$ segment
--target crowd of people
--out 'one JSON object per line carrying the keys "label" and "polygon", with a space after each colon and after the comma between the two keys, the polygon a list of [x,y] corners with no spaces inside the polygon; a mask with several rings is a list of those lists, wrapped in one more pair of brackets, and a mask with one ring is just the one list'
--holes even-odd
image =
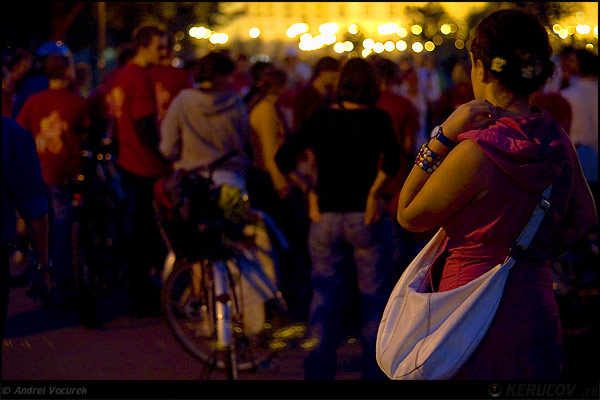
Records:
{"label": "crowd of people", "polygon": [[[68,307],[75,301],[69,226],[73,223],[72,184],[81,170],[81,150],[88,145],[109,139],[116,143],[115,163],[126,199],[127,219],[120,239],[124,242],[123,262],[129,266],[129,314],[142,317],[160,314],[160,273],[168,251],[157,225],[153,206],[155,182],[179,170],[189,171],[212,162],[234,150],[237,155],[218,167],[213,176],[215,182],[247,190],[252,206],[271,216],[290,242],[290,250],[284,254],[279,283],[293,320],[306,324],[313,347],[305,362],[306,379],[334,379],[339,341],[355,328],[363,347],[362,373],[365,379],[385,378],[375,361],[375,342],[380,316],[397,278],[439,225],[454,239],[446,246],[445,267],[435,290],[445,291],[466,283],[500,260],[527,215],[535,191],[557,176],[571,198],[558,196],[555,220],[578,221],[572,235],[580,237],[595,228],[595,209],[586,196],[586,183],[598,200],[598,58],[585,49],[564,48],[554,63],[545,30],[519,13],[504,12],[483,20],[471,41],[467,59],[457,59],[449,74],[438,67],[434,52],[416,60],[406,56],[398,60],[376,54],[365,59],[325,56],[311,63],[300,60],[296,51],[287,52],[282,60],[250,62],[247,55],[215,50],[181,68],[172,66],[173,44],[170,33],[148,24],[133,31],[131,42],[119,46],[117,65],[96,87],[91,87],[89,65],[75,65],[66,44],[51,42],[34,51],[19,48],[3,61],[3,262],[8,263],[7,243],[14,235],[15,208],[22,219],[33,220],[39,243],[48,235],[46,251],[40,244],[39,261],[46,276],[36,295],[48,306]],[[487,340],[460,376],[466,378],[504,374],[495,363],[483,369],[481,359],[501,359],[509,377],[553,378],[560,372],[556,362],[558,338],[549,334],[547,342],[531,344],[538,336],[529,329],[536,309],[516,306],[523,290],[539,290],[538,297],[552,303],[552,281],[540,262],[531,267],[518,269],[508,286],[507,301]],[[508,336],[511,346],[527,346],[540,370],[519,371],[516,360],[502,358]],[[40,170],[36,185],[27,188],[6,178],[6,163],[23,174]],[[434,157],[447,158],[436,173],[414,165],[415,158],[425,159],[423,143]],[[14,141],[15,152],[31,148],[33,139],[38,158],[5,157],[5,140]],[[560,149],[527,147],[519,138],[541,135],[539,140],[562,143]],[[507,334],[503,321],[520,308],[520,335]],[[507,136],[524,147],[513,154],[494,138]],[[534,329],[557,331],[558,322],[553,314]],[[533,172],[518,164],[529,157],[542,161]],[[514,39],[512,18],[526,21]],[[553,237],[547,237],[540,252],[547,258]],[[9,295],[3,278],[3,322]],[[486,254],[489,259],[481,265],[468,260]],[[563,140],[568,137],[577,152],[572,154]],[[38,199],[44,190],[48,199],[46,209]],[[503,223],[503,218],[518,214],[517,222]],[[17,166],[29,158],[31,166]],[[583,175],[577,173],[580,159]]]}

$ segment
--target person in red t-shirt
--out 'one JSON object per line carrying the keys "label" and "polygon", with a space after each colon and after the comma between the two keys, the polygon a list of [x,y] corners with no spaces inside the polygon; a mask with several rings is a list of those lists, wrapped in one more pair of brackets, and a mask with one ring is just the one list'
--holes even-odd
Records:
{"label": "person in red t-shirt", "polygon": [[[89,100],[90,110],[92,121],[92,131],[89,135],[94,135],[92,141],[97,144],[104,140],[109,140],[113,147],[116,145],[116,126],[117,122],[116,113],[116,101],[118,98],[118,90],[113,94],[118,75],[126,64],[136,55],[136,49],[132,43],[127,42],[120,45],[117,52],[117,61],[116,68],[110,71],[104,78],[101,84],[93,93]],[[117,155],[115,150],[112,155]]]}
{"label": "person in red t-shirt", "polygon": [[329,107],[334,102],[333,93],[338,79],[341,66],[339,60],[326,56],[319,59],[315,66],[312,77],[307,84],[299,88],[294,100],[293,109],[293,132],[297,131],[308,119],[316,109]]}
{"label": "person in red t-shirt", "polygon": [[439,100],[432,105],[432,125],[436,126],[442,123],[461,105],[469,102],[474,99],[474,95],[471,82],[470,71],[470,64],[466,61],[457,61],[452,70],[451,75],[452,84],[448,89],[443,92]]}
{"label": "person in red t-shirt", "polygon": [[28,97],[18,115],[16,121],[26,129],[32,132],[40,161],[43,178],[47,190],[50,207],[50,251],[53,262],[52,273],[53,281],[52,300],[56,306],[68,306],[75,300],[73,288],[73,278],[71,264],[70,229],[73,217],[71,207],[72,198],[68,184],[79,173],[81,166],[81,146],[90,122],[86,101],[74,93],[69,88],[72,81],[72,70],[68,56],[53,54],[45,60],[45,71],[49,79],[49,88]]}
{"label": "person in red t-shirt", "polygon": [[416,133],[419,127],[418,113],[411,101],[403,96],[393,92],[391,87],[399,81],[400,69],[398,65],[389,59],[378,57],[372,59],[380,84],[380,96],[378,101],[376,107],[387,112],[391,119],[395,134],[397,143],[401,154],[399,171],[384,188],[382,192],[385,196],[389,198],[389,211],[393,221],[395,219],[399,193],[406,178],[409,172],[409,159],[412,160],[414,144]]}
{"label": "person in red t-shirt", "polygon": [[155,26],[147,25],[134,30],[132,41],[136,49],[136,55],[120,70],[111,94],[117,121],[118,156],[116,162],[121,174],[123,187],[130,206],[131,230],[125,234],[128,242],[131,285],[129,311],[134,316],[142,316],[158,315],[160,311],[160,295],[159,286],[154,284],[151,275],[159,272],[162,267],[167,251],[156,223],[153,206],[153,187],[155,180],[170,173],[170,164],[158,151],[159,135],[156,102],[153,83],[149,76],[148,71],[151,66],[160,62],[162,40],[164,32]]}
{"label": "person in red t-shirt", "polygon": [[176,67],[172,65],[173,55],[173,44],[172,37],[166,33],[162,40],[160,62],[151,66],[148,72],[153,85],[158,109],[158,122],[159,126],[165,116],[171,102],[180,91],[192,87],[192,79],[191,75],[187,70]]}

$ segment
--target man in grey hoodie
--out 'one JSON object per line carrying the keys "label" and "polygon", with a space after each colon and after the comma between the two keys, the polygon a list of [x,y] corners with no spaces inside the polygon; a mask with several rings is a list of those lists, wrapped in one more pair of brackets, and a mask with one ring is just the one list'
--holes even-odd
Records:
{"label": "man in grey hoodie", "polygon": [[172,161],[174,170],[181,169],[188,171],[204,165],[207,165],[232,151],[237,151],[236,155],[217,168],[213,175],[214,182],[219,185],[226,184],[244,189],[247,169],[250,163],[249,148],[249,123],[246,105],[236,92],[229,90],[229,83],[236,64],[228,57],[220,52],[212,52],[200,59],[195,77],[195,88],[182,90],[173,100],[161,125],[160,151],[166,158]]}
{"label": "man in grey hoodie", "polygon": [[[250,161],[250,131],[249,118],[246,105],[238,94],[230,90],[230,83],[235,64],[230,58],[220,52],[212,52],[199,60],[198,67],[194,77],[196,83],[194,89],[184,89],[174,98],[161,125],[161,138],[159,148],[162,154],[173,163],[173,171],[182,170],[189,171],[212,163],[232,151],[237,152],[214,170],[212,177],[213,181],[220,186],[224,185],[238,188],[246,193],[246,176]],[[238,260],[239,269],[232,272],[242,275],[241,284],[236,286],[236,291],[242,290],[245,294],[237,298],[243,298],[245,333],[256,334],[262,329],[265,317],[264,302],[273,296],[255,290],[256,282],[250,283],[251,276],[243,260]],[[254,253],[255,261],[261,265],[265,274],[274,282],[276,280],[273,260],[266,254],[272,247],[267,232],[255,226],[248,226],[249,230],[243,230],[254,237],[255,245],[264,251]]]}

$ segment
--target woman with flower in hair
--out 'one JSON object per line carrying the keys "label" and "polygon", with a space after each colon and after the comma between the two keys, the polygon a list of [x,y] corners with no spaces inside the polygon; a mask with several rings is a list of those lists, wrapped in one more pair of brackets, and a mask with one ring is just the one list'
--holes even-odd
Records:
{"label": "woman with flower in hair", "polygon": [[472,85],[476,99],[457,108],[432,134],[433,138],[424,144],[400,195],[397,220],[406,228],[417,233],[442,226],[447,236],[443,251],[437,256],[431,275],[432,290],[442,292],[463,286],[502,262],[532,214],[543,190],[552,183],[551,207],[529,249],[520,257],[508,276],[502,298],[493,321],[481,343],[459,372],[455,379],[556,379],[561,377],[561,328],[548,260],[590,232],[597,223],[593,200],[582,173],[578,158],[565,132],[549,113],[529,105],[529,95],[541,87],[552,74],[551,49],[545,29],[533,16],[522,11],[510,9],[494,12],[479,23],[473,32],[469,45]]}

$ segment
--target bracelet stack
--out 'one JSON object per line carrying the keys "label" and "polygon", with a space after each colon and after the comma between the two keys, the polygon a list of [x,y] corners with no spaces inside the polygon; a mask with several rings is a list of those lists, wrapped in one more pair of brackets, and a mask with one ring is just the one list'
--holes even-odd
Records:
{"label": "bracelet stack", "polygon": [[440,166],[445,157],[441,155],[434,152],[429,148],[428,143],[422,144],[422,146],[415,160],[415,164],[426,172],[430,174]]}

